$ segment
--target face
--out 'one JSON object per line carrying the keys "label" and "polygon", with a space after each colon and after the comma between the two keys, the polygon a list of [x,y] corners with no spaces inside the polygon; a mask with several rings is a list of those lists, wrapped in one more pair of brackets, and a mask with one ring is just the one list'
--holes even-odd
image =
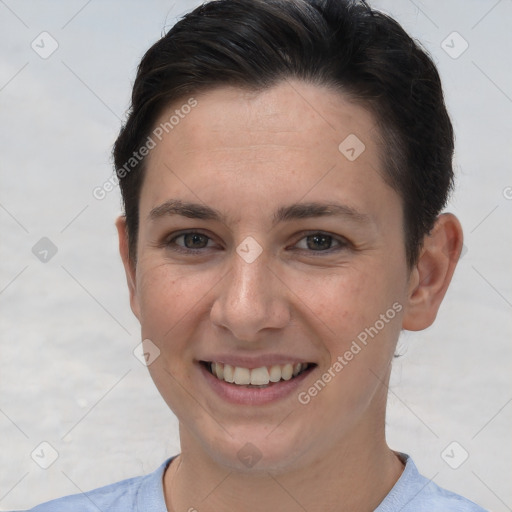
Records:
{"label": "face", "polygon": [[[149,153],[141,196],[136,268],[127,266],[132,308],[142,326],[142,339],[151,339],[153,354],[159,354],[149,366],[150,373],[163,398],[178,417],[183,445],[190,446],[222,465],[244,471],[249,457],[258,458],[258,469],[285,468],[383,436],[386,383],[411,284],[406,263],[401,199],[383,180],[382,150],[372,115],[333,90],[296,81],[285,81],[261,93],[225,87],[194,96],[197,104],[172,127]],[[169,120],[181,102],[162,114],[159,123]]]}

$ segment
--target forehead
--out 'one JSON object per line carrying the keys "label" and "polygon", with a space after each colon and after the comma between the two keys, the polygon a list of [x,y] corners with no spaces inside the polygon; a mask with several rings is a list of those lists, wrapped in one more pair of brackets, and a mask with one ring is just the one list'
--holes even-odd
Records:
{"label": "forehead", "polygon": [[[220,150],[219,144],[225,148],[249,150],[248,139],[250,135],[254,148],[261,146],[284,145],[306,151],[312,148],[329,144],[337,157],[338,146],[342,139],[351,134],[357,134],[371,146],[378,142],[378,136],[373,115],[361,106],[350,101],[340,92],[328,88],[297,81],[285,80],[270,88],[258,91],[222,86],[195,96],[198,105],[166,134],[170,146],[178,146],[182,152],[190,152]],[[171,105],[160,117],[158,124],[164,124],[174,112],[187,103],[187,97]]]}
{"label": "forehead", "polygon": [[[350,206],[359,209],[369,206],[372,195],[387,195],[388,200],[397,201],[396,195],[382,179],[381,144],[374,117],[369,111],[351,101],[338,91],[298,81],[286,80],[264,91],[252,91],[231,87],[221,87],[193,96],[197,104],[191,109],[183,107],[191,98],[176,102],[162,113],[155,126],[167,128],[149,155],[142,197],[141,211],[150,209],[167,199],[171,188],[177,188],[191,199],[198,193],[201,201],[218,205],[222,201],[233,206],[238,198],[238,206],[251,205],[258,209],[257,200],[282,202],[285,194],[290,201],[297,201],[307,195],[309,200],[315,200],[329,192]],[[172,125],[168,122],[174,114]]]}

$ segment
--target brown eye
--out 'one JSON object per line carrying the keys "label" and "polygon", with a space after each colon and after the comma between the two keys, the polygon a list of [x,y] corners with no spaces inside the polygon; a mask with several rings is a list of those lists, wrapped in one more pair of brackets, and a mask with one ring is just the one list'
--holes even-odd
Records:
{"label": "brown eye", "polygon": [[[165,243],[166,247],[172,250],[180,252],[190,252],[199,251],[202,249],[208,248],[208,243],[211,239],[207,236],[198,232],[185,232],[168,239]],[[182,240],[178,244],[177,240]]]}
{"label": "brown eye", "polygon": [[[208,237],[199,233],[187,233],[183,235],[184,244],[186,248],[194,249],[205,248],[208,242]],[[179,238],[181,237],[176,237]]]}
{"label": "brown eye", "polygon": [[331,244],[333,240],[332,236],[320,234],[314,234],[316,235],[311,235],[305,238],[309,241],[307,244],[309,249],[314,250],[330,249]]}
{"label": "brown eye", "polygon": [[[348,246],[348,242],[340,238],[336,238],[331,235],[323,233],[313,233],[302,238],[296,245],[299,249],[308,251],[309,252],[330,252],[342,249]],[[333,247],[333,242],[337,245]]]}

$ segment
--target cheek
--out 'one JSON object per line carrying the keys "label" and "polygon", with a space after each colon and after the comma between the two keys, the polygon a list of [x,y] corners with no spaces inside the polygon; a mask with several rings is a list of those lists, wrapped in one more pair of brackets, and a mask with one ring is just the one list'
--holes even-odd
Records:
{"label": "cheek", "polygon": [[182,321],[188,316],[197,314],[201,306],[201,301],[206,292],[211,287],[203,275],[187,273],[178,267],[173,267],[164,263],[144,268],[137,283],[137,295],[140,308],[142,332],[144,337],[157,340],[162,343],[168,338],[179,339],[174,336],[186,323]]}
{"label": "cheek", "polygon": [[325,333],[322,341],[330,355],[330,360],[322,369],[324,373],[318,377],[329,384],[314,384],[312,388],[302,390],[308,397],[319,396],[311,401],[318,410],[318,415],[325,414],[326,409],[333,418],[332,425],[340,424],[340,417],[352,410],[354,418],[369,406],[381,384],[386,378],[401,328],[401,314],[402,310],[399,279],[387,269],[387,274],[379,272],[375,268],[362,272],[348,272],[342,275],[334,275],[314,287],[316,294],[310,289],[308,306],[311,310],[310,317],[316,318],[317,331]]}
{"label": "cheek", "polygon": [[[400,279],[387,268],[387,273],[367,265],[363,270],[352,269],[317,280],[307,279],[297,290],[297,296],[305,297],[303,310],[314,323],[314,331],[322,337],[322,342],[328,353],[331,367],[341,356],[343,371],[333,371],[337,376],[331,389],[360,388],[362,395],[368,391],[363,391],[368,384],[370,389],[377,382],[369,383],[369,368],[377,375],[383,375],[393,355],[401,327],[401,310]],[[345,397],[346,402],[357,401],[357,396],[349,395]]]}
{"label": "cheek", "polygon": [[391,283],[394,279],[388,279],[381,273],[368,266],[362,270],[358,268],[351,268],[341,269],[335,273],[321,275],[316,279],[311,277],[293,280],[293,291],[299,299],[298,303],[303,303],[310,312],[308,316],[317,318],[327,328],[345,338],[357,334],[357,330],[362,328],[378,319],[380,313],[384,313],[392,304],[397,295]]}

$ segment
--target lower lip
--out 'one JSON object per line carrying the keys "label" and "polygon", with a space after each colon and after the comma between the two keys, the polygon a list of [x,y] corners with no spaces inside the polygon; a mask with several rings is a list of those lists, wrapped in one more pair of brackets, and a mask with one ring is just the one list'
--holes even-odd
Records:
{"label": "lower lip", "polygon": [[310,374],[314,367],[287,381],[280,381],[265,388],[249,388],[225,382],[212,375],[203,364],[198,363],[200,370],[206,381],[210,386],[220,397],[226,401],[234,404],[249,405],[261,405],[279,401],[289,396],[294,393],[307,376]]}

